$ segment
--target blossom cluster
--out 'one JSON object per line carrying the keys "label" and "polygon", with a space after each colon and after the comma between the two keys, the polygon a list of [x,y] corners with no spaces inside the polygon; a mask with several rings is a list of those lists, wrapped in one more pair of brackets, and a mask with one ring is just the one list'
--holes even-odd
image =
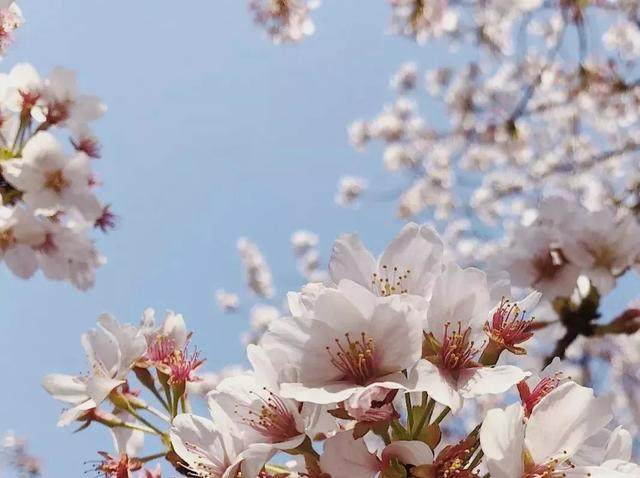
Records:
{"label": "blossom cluster", "polygon": [[[79,289],[88,289],[94,282],[95,269],[104,263],[104,259],[95,248],[91,233],[95,228],[105,231],[114,226],[115,217],[108,206],[100,202],[95,193],[99,181],[92,169],[92,160],[100,156],[99,143],[89,128],[89,124],[103,115],[106,106],[95,96],[78,92],[75,72],[57,66],[48,77],[42,78],[32,65],[21,63],[12,68],[9,73],[0,75],[0,194],[2,201],[0,208],[0,257],[13,273],[22,278],[30,278],[39,268],[48,279],[69,281]],[[69,135],[71,152],[66,151],[59,139],[59,135]]]}
{"label": "blossom cluster", "polygon": [[[464,262],[480,262],[493,254],[503,233],[522,221],[548,193],[571,193],[589,210],[612,208],[638,215],[640,172],[638,168],[638,82],[636,78],[640,33],[635,2],[543,2],[538,0],[473,2],[404,0],[392,0],[392,31],[425,43],[445,39],[451,49],[463,45],[470,54],[461,61],[427,70],[422,77],[418,63],[403,63],[390,81],[398,96],[371,120],[356,120],[349,128],[349,138],[358,151],[374,141],[383,145],[383,165],[392,174],[406,177],[407,183],[396,197],[398,215],[404,219],[430,214],[441,222],[447,239],[458,244],[457,257]],[[589,28],[597,22],[602,27],[596,32]],[[427,109],[418,107],[426,101]]]}
{"label": "blossom cluster", "polygon": [[310,12],[319,6],[320,2],[316,0],[248,0],[248,7],[256,23],[262,26],[273,43],[277,44],[286,43],[296,43],[313,34],[315,29],[313,22],[310,17]]}
{"label": "blossom cluster", "polygon": [[21,27],[24,22],[24,18],[18,5],[12,0],[2,0],[0,3],[0,57],[4,56],[14,40],[14,31]]}
{"label": "blossom cluster", "polygon": [[30,454],[27,441],[22,437],[18,437],[12,432],[7,432],[0,443],[0,472],[6,467],[14,472],[17,477],[24,478],[32,478],[41,475],[41,464],[38,458]]}
{"label": "blossom cluster", "polygon": [[601,295],[608,294],[615,288],[617,279],[635,266],[640,265],[640,225],[633,216],[626,214],[617,216],[616,211],[610,208],[591,212],[579,204],[557,196],[548,198],[541,203],[537,215],[530,224],[518,226],[512,233],[510,242],[493,261],[501,268],[509,272],[515,285],[522,287],[533,287],[541,292],[550,300],[571,295],[580,276],[586,277]]}
{"label": "blossom cluster", "polygon": [[[610,403],[562,372],[559,358],[539,373],[504,363],[507,358],[525,354],[539,324],[524,311],[533,309],[542,296],[536,291],[514,301],[507,274],[488,275],[477,268],[462,268],[445,255],[445,244],[432,227],[407,224],[377,259],[370,253],[355,234],[343,235],[334,242],[326,281],[311,283],[288,295],[288,315],[273,318],[263,336],[246,348],[251,370],[233,374],[221,380],[205,395],[211,418],[194,413],[191,407],[192,386],[201,380],[202,358],[189,346],[191,337],[181,316],[168,311],[162,325],[156,325],[152,310],[146,310],[139,325],[123,325],[107,314],[100,318],[98,327],[83,335],[82,343],[89,362],[90,373],[77,376],[54,374],[43,379],[46,391],[69,407],[61,416],[58,425],[80,424],[80,430],[94,424],[105,425],[114,436],[114,454],[104,452],[94,468],[106,476],[127,477],[139,472],[149,476],[153,459],[165,458],[180,474],[205,478],[299,476],[314,477],[394,477],[527,478],[561,476],[619,478],[639,476],[640,467],[631,462],[632,440],[630,433],[613,425]],[[450,441],[446,423],[456,418],[467,405],[493,396],[518,398],[515,403],[487,411],[455,441]],[[142,456],[142,436],[154,435],[161,449]],[[148,392],[158,406],[143,398],[142,392]]]}

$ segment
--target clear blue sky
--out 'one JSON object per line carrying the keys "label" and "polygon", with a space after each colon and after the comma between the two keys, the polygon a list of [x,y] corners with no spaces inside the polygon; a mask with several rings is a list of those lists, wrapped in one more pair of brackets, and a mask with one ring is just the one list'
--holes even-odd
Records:
{"label": "clear blue sky", "polygon": [[360,231],[372,247],[379,250],[401,226],[393,217],[393,204],[375,203],[356,211],[340,209],[332,200],[340,174],[369,171],[374,182],[385,177],[377,154],[357,155],[348,145],[345,127],[354,118],[373,115],[391,95],[387,79],[402,61],[417,59],[425,66],[456,62],[456,56],[446,51],[420,48],[408,41],[385,35],[389,13],[385,1],[328,1],[314,14],[318,34],[296,47],[273,47],[251,22],[243,0],[92,2],[85,0],[21,0],[27,22],[18,35],[18,42],[1,65],[5,71],[18,61],[31,61],[43,75],[59,64],[77,70],[82,90],[100,95],[110,109],[96,129],[103,142],[103,158],[95,165],[105,183],[101,193],[121,217],[119,229],[98,241],[109,262],[98,274],[96,287],[88,293],[80,293],[67,284],[47,282],[40,276],[25,283],[0,269],[0,359],[3,375],[0,403],[0,431],[9,428],[29,437],[33,451],[44,459],[47,476],[79,476],[98,449],[111,449],[104,429],[90,430],[78,435],[54,426],[61,407],[40,388],[41,377],[50,371],[76,373],[87,369],[79,342],[80,333],[92,326],[100,313],[109,310],[122,321],[136,322],[145,306],[183,312],[212,369],[242,360],[244,353],[237,337],[247,324],[242,317],[226,317],[216,310],[213,292],[217,286],[242,291],[243,276],[235,248],[236,237],[244,234],[260,243],[280,287],[296,287],[298,278],[288,242],[291,232],[302,227],[321,234],[321,251],[326,259],[332,239],[342,232]]}

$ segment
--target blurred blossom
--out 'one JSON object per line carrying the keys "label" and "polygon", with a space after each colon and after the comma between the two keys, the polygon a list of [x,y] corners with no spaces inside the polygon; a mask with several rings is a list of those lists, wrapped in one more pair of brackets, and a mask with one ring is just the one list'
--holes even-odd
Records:
{"label": "blurred blossom", "polygon": [[354,204],[360,197],[368,185],[364,179],[350,176],[345,176],[340,179],[338,187],[338,192],[335,197],[335,202],[343,206]]}
{"label": "blurred blossom", "polygon": [[315,30],[313,22],[310,16],[310,11],[316,8],[321,4],[318,0],[248,0],[248,7],[253,16],[255,22],[263,27],[270,38],[275,44],[298,42],[313,34]]}
{"label": "blurred blossom", "polygon": [[216,289],[215,295],[218,306],[220,310],[227,313],[236,311],[239,306],[239,298],[237,294],[228,292],[223,289]]}
{"label": "blurred blossom", "polygon": [[247,238],[242,237],[237,240],[237,249],[244,266],[247,286],[258,296],[266,298],[271,298],[275,293],[271,271],[262,254],[257,245],[249,241]]}

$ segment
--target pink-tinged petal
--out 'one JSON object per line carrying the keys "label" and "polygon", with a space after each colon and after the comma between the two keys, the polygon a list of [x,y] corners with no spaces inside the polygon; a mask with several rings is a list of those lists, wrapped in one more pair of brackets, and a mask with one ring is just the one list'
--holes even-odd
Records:
{"label": "pink-tinged petal", "polygon": [[523,460],[524,428],[522,407],[517,403],[504,410],[493,409],[488,412],[483,422],[480,432],[480,440],[482,449],[485,455],[485,459],[492,478],[513,478],[523,476],[524,472]]}
{"label": "pink-tinged petal", "polygon": [[408,383],[410,391],[426,391],[430,397],[439,403],[450,408],[455,414],[462,406],[463,400],[458,391],[455,383],[448,374],[427,360],[420,360],[410,373]]}
{"label": "pink-tinged petal", "polygon": [[347,279],[367,287],[371,282],[374,273],[377,269],[375,259],[368,250],[364,247],[357,234],[347,234],[339,237],[334,243],[329,263],[329,271],[332,281],[337,284],[343,279]]}
{"label": "pink-tinged petal", "polygon": [[385,466],[391,460],[395,458],[405,465],[412,465],[417,466],[427,464],[432,464],[433,460],[433,453],[429,447],[423,442],[414,440],[410,441],[401,440],[395,441],[385,447],[382,453],[382,461]]}
{"label": "pink-tinged petal", "polygon": [[535,463],[546,463],[556,458],[562,457],[567,458],[573,456],[581,445],[591,436],[604,427],[612,418],[610,405],[603,399],[596,399],[593,390],[579,385],[573,382],[566,382],[551,392],[538,403],[531,414],[527,426],[526,445]]}
{"label": "pink-tinged petal", "polygon": [[458,384],[461,395],[466,398],[481,396],[487,394],[499,394],[504,392],[528,376],[528,373],[515,366],[503,365],[504,366],[486,367],[479,367],[462,370],[458,380]]}
{"label": "pink-tinged petal", "polygon": [[354,440],[352,431],[345,431],[338,433],[325,441],[323,453],[320,458],[320,467],[323,472],[329,474],[333,478],[373,478],[379,473],[381,464],[377,457],[373,454],[369,452],[363,439]]}

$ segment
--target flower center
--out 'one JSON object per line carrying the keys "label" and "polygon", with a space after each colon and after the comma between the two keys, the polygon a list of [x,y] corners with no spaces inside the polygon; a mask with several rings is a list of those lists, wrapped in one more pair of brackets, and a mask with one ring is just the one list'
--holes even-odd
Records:
{"label": "flower center", "polygon": [[155,336],[153,343],[149,347],[147,353],[148,359],[155,362],[166,362],[173,354],[176,348],[174,340],[169,337],[162,335]]}
{"label": "flower center", "polygon": [[86,137],[79,139],[71,139],[71,142],[76,151],[83,152],[88,156],[92,158],[100,158],[100,146],[98,142],[92,138]]}
{"label": "flower center", "polygon": [[40,98],[40,93],[36,91],[19,90],[19,94],[22,100],[22,110],[23,114],[28,114],[38,101]]}
{"label": "flower center", "polygon": [[54,240],[54,237],[52,233],[46,233],[44,241],[41,244],[33,248],[46,255],[52,255],[57,252],[58,248]]}
{"label": "flower center", "polygon": [[187,468],[201,478],[221,478],[224,474],[228,467],[228,465],[225,460],[209,454],[200,447],[199,446],[189,442],[184,443],[186,449],[195,457],[194,462],[189,466]]}
{"label": "flower center", "polygon": [[530,416],[535,406],[548,394],[559,386],[563,377],[562,373],[558,372],[552,376],[542,378],[532,391],[524,380],[517,384],[517,388],[524,408],[526,417]]}
{"label": "flower center", "polygon": [[168,364],[170,371],[169,384],[182,384],[199,380],[199,379],[191,374],[205,361],[199,358],[199,352],[197,349],[192,352],[187,351],[187,344],[182,351],[175,351],[173,355],[168,359],[169,363]]}
{"label": "flower center", "polygon": [[275,16],[286,18],[290,15],[290,8],[287,0],[274,0],[272,3],[273,12]]}
{"label": "flower center", "polygon": [[481,350],[475,347],[475,342],[470,340],[471,328],[467,327],[463,332],[461,322],[458,322],[457,330],[450,330],[450,322],[445,323],[445,329],[443,341],[440,351],[440,362],[443,367],[451,371],[457,371],[475,366],[472,358]]}
{"label": "flower center", "polygon": [[12,228],[9,228],[4,230],[0,231],[0,251],[5,251],[15,244],[16,240]]}
{"label": "flower center", "polygon": [[46,121],[51,124],[54,125],[64,121],[68,119],[70,115],[69,111],[70,105],[70,101],[57,101],[50,104],[47,109],[46,117]]}
{"label": "flower center", "polygon": [[560,255],[557,251],[551,250],[544,254],[536,256],[533,261],[533,265],[537,275],[536,279],[534,283],[538,283],[542,280],[551,280],[556,277],[563,266],[563,262]]}
{"label": "flower center", "polygon": [[479,476],[470,469],[464,469],[475,449],[466,439],[457,444],[445,447],[438,455],[434,463],[436,470],[435,476],[438,478],[476,478]]}
{"label": "flower center", "polygon": [[337,351],[333,351],[330,347],[326,347],[331,363],[344,374],[342,379],[359,385],[365,385],[371,379],[378,375],[377,366],[374,354],[375,352],[374,341],[363,332],[358,340],[352,340],[349,333],[344,334],[347,342],[345,347],[338,338],[334,339]]}
{"label": "flower center", "polygon": [[[295,418],[281,398],[265,388],[262,389],[268,394],[266,399],[254,392],[261,403],[260,411],[256,412],[250,409],[245,410],[246,416],[242,418],[242,421],[259,433],[271,443],[277,443],[282,442],[299,435],[296,425]],[[235,406],[238,410],[241,407]],[[236,414],[240,413],[236,410]]]}
{"label": "flower center", "polygon": [[403,272],[399,271],[397,267],[390,268],[386,265],[382,265],[377,273],[372,274],[371,288],[373,292],[382,297],[386,297],[395,294],[408,293],[407,283],[407,279],[411,271],[407,269]]}
{"label": "flower center", "polygon": [[530,329],[534,318],[525,319],[526,311],[521,311],[517,304],[511,303],[507,300],[503,298],[499,307],[493,315],[491,323],[487,322],[484,327],[485,332],[493,339],[509,347],[513,347],[516,344],[521,343],[531,338],[534,334]]}
{"label": "flower center", "polygon": [[49,173],[45,178],[44,187],[52,190],[59,194],[70,185],[64,176],[63,171],[59,169]]}
{"label": "flower center", "polygon": [[597,248],[588,251],[592,254],[595,263],[594,265],[610,269],[615,262],[617,254],[609,245],[605,244]]}
{"label": "flower center", "polygon": [[129,478],[131,471],[136,471],[142,469],[142,462],[137,459],[131,458],[125,453],[121,454],[117,459],[104,452],[99,452],[99,454],[103,456],[103,460],[99,462],[95,466],[94,470],[101,473],[106,477],[123,478]]}
{"label": "flower center", "polygon": [[568,459],[557,458],[548,463],[540,465],[531,464],[527,465],[525,462],[525,472],[523,478],[562,478],[566,476],[565,470],[566,471],[575,467]]}

